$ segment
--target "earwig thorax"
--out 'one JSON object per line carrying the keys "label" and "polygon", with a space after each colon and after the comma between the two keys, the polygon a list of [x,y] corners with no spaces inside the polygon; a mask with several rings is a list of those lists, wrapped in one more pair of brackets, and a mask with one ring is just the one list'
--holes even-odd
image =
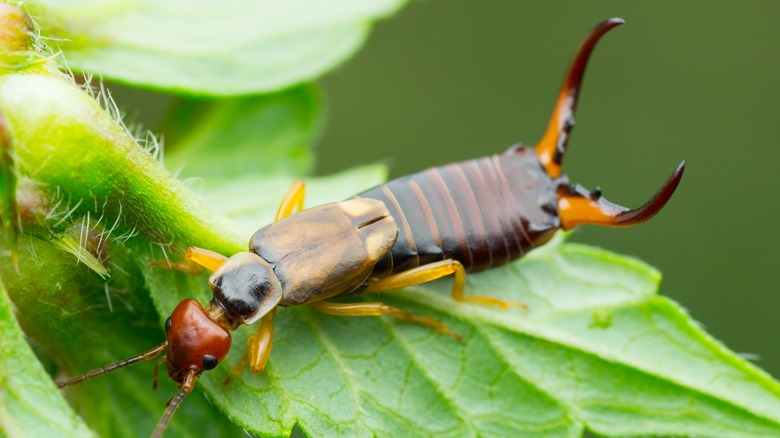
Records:
{"label": "earwig thorax", "polygon": [[227,317],[242,324],[252,324],[269,312],[278,304],[282,297],[282,286],[271,265],[264,259],[255,253],[246,251],[238,253],[231,257],[214,272],[209,279],[215,302],[223,309]]}

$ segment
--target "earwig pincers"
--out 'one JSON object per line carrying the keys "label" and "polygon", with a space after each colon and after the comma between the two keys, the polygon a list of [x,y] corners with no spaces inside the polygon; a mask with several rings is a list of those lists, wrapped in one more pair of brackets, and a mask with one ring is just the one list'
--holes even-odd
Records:
{"label": "earwig pincers", "polygon": [[616,227],[632,226],[647,221],[663,208],[679,184],[685,167],[683,161],[656,194],[642,206],[632,210],[605,200],[599,187],[591,191],[571,182],[562,172],[583,74],[591,52],[602,36],[624,21],[614,18],[598,24],[581,44],[566,75],[546,131],[534,149],[519,144],[500,154],[438,167],[390,181],[347,200],[303,210],[304,184],[298,180],[283,199],[274,222],[258,230],[250,239],[248,250],[229,257],[196,247],[188,248],[184,258],[212,272],[209,281],[214,297],[205,307],[193,299],[181,300],[165,323],[166,342],[142,354],[60,383],[64,387],[166,352],[167,373],[181,388],[169,402],[153,436],[161,436],[175,410],[203,372],[217,367],[231,348],[231,331],[242,325],[258,324],[257,333],[249,339],[243,359],[231,372],[228,380],[242,373],[247,364],[255,374],[263,371],[271,350],[274,330],[273,319],[278,307],[309,305],[324,313],[341,316],[367,316],[390,315],[457,337],[444,323],[378,302],[334,303],[327,299],[365,292],[382,292],[404,288],[451,275],[455,278],[451,293],[454,300],[510,308],[525,305],[487,296],[464,295],[465,274],[500,266],[523,256],[528,251],[549,241],[558,229],[568,230],[585,223]]}

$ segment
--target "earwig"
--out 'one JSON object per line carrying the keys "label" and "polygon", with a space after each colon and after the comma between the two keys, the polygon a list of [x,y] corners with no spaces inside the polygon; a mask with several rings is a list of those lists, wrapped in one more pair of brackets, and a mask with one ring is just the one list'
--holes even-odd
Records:
{"label": "earwig", "polygon": [[[632,226],[649,220],[665,206],[680,182],[684,168],[683,161],[656,194],[642,206],[632,210],[607,201],[598,187],[592,191],[571,183],[561,170],[574,122],[573,117],[586,64],[595,45],[605,33],[624,22],[617,18],[603,21],[583,40],[567,73],[545,133],[534,149],[519,144],[500,154],[433,168],[388,182],[345,201],[303,210],[304,184],[298,180],[283,199],[273,223],[258,230],[251,238],[248,250],[229,257],[192,246],[184,254],[193,267],[198,265],[213,272],[208,280],[214,296],[205,308],[195,300],[185,299],[176,306],[165,325],[166,341],[143,354],[59,383],[61,388],[165,353],[168,376],[180,385],[180,391],[170,400],[153,436],[161,436],[172,415],[203,372],[214,368],[224,359],[231,347],[231,331],[242,325],[259,323],[256,335],[250,338],[243,359],[231,372],[226,382],[242,373],[247,364],[255,374],[262,372],[270,354],[273,337],[273,319],[278,306],[309,305],[324,313],[341,316],[367,316],[390,315],[423,325],[458,338],[447,326],[431,318],[415,315],[380,302],[332,303],[326,299],[365,292],[382,292],[410,286],[453,275],[452,298],[457,301],[504,307],[526,307],[520,303],[484,296],[464,296],[465,272],[475,272],[503,265],[546,243],[558,229],[568,230],[585,223],[616,227]],[[186,271],[186,264],[180,263],[174,267]]]}

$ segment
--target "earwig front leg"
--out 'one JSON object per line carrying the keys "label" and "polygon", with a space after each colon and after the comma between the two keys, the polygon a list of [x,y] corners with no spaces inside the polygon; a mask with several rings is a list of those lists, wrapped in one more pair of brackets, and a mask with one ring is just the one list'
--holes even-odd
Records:
{"label": "earwig front leg", "polygon": [[147,264],[152,267],[159,267],[166,269],[175,270],[196,275],[200,275],[203,267],[213,272],[227,260],[227,257],[212,251],[196,247],[190,247],[185,252],[186,262],[151,261]]}
{"label": "earwig front leg", "polygon": [[218,269],[228,258],[216,252],[196,247],[190,247],[185,252],[185,258],[212,272]]}
{"label": "earwig front leg", "polygon": [[403,288],[428,282],[449,275],[454,275],[454,281],[451,294],[455,301],[464,302],[472,302],[487,305],[497,306],[506,309],[513,307],[527,308],[526,304],[485,296],[464,296],[465,280],[465,270],[459,261],[451,259],[441,261],[428,264],[384,278],[370,280],[366,292],[379,292]]}
{"label": "earwig front leg", "polygon": [[440,333],[454,337],[458,341],[462,341],[462,336],[452,331],[444,324],[432,318],[415,315],[392,306],[379,302],[351,303],[333,303],[321,301],[308,304],[323,313],[338,316],[370,316],[391,315],[405,321],[418,324],[432,328]]}
{"label": "earwig front leg", "polygon": [[276,311],[276,307],[273,310],[261,318],[261,322],[256,334],[250,337],[247,342],[246,350],[241,360],[233,369],[224,382],[225,385],[229,384],[232,379],[242,374],[243,371],[248,363],[253,373],[258,374],[263,371],[270,355],[274,332],[273,321]]}
{"label": "earwig front leg", "polygon": [[277,221],[303,209],[305,192],[305,182],[300,179],[295,181],[294,181],[281,203],[278,209],[275,220]]}

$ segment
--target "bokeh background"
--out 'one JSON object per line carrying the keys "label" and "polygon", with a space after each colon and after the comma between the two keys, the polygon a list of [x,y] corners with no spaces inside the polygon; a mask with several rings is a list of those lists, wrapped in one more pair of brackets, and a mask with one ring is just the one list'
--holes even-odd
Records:
{"label": "bokeh background", "polygon": [[[377,25],[365,47],[350,61],[322,79],[329,115],[318,146],[318,173],[326,174],[379,160],[388,163],[394,177],[435,165],[499,152],[517,142],[533,145],[545,128],[565,70],[579,42],[594,25],[607,17],[623,17],[628,24],[609,33],[597,47],[586,76],[564,171],[590,189],[599,184],[608,200],[635,208],[653,194],[683,158],[688,164],[681,186],[665,210],[651,222],[629,229],[580,228],[571,239],[640,258],[662,270],[661,293],[681,303],[711,334],[736,351],[744,354],[775,377],[780,377],[780,295],[779,264],[780,174],[777,170],[780,153],[780,2],[707,0],[637,2],[613,1],[584,2],[570,1],[524,2],[516,0],[428,0],[412,2],[401,13]],[[153,93],[130,94],[118,88],[114,96],[131,118],[154,130],[165,107]]]}

